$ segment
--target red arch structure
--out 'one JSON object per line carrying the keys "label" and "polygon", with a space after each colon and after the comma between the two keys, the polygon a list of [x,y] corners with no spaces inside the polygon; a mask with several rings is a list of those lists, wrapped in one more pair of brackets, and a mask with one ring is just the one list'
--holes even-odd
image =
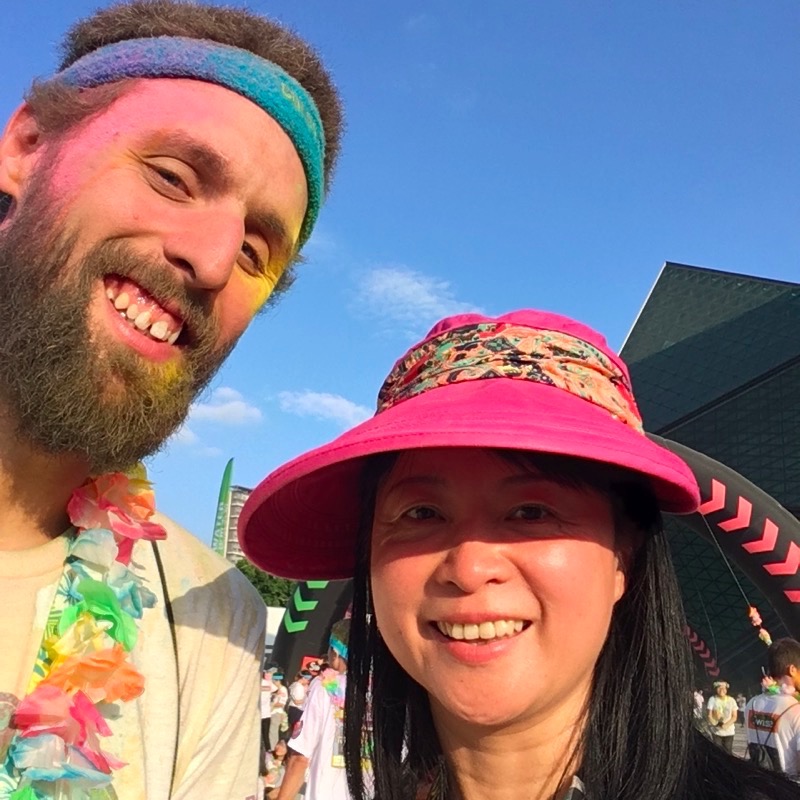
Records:
{"label": "red arch structure", "polygon": [[792,636],[800,640],[800,521],[769,495],[737,472],[715,460],[682,444],[651,434],[651,438],[681,456],[691,467],[699,483],[703,500],[698,513],[680,518],[702,536],[713,539],[723,556],[742,570],[770,603]]}

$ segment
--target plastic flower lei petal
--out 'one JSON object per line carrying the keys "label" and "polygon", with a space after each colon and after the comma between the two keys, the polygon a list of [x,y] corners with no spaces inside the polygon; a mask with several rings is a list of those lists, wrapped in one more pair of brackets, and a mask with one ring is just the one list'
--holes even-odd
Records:
{"label": "plastic flower lei petal", "polygon": [[13,724],[21,733],[21,738],[27,738],[45,734],[54,734],[64,741],[65,745],[90,746],[96,742],[97,735],[109,736],[111,732],[105,720],[89,699],[81,692],[70,695],[57,686],[41,684],[20,702],[13,717]]}
{"label": "plastic flower lei petal", "polygon": [[32,786],[28,785],[28,786],[15,790],[8,795],[8,800],[46,800],[43,795],[35,790]]}
{"label": "plastic flower lei petal", "polygon": [[122,473],[111,473],[96,478],[74,492],[67,509],[70,519],[75,527],[86,530],[97,528],[109,529],[116,535],[119,546],[117,560],[129,564],[133,543],[137,539],[157,540],[166,538],[166,532],[163,526],[148,521],[155,511],[154,496],[148,481],[130,477]]}
{"label": "plastic flower lei petal", "polygon": [[[70,789],[76,789],[69,796],[74,797],[79,792],[87,793],[93,788],[106,785],[111,781],[110,771],[98,770],[86,756],[83,748],[70,747],[59,736],[52,734],[42,734],[37,736],[17,738],[11,747],[10,756],[17,768],[25,771],[26,779],[33,781],[50,782],[65,780],[70,781]],[[12,793],[11,798],[29,798],[49,797],[53,795],[36,792],[28,795]]]}
{"label": "plastic flower lei petal", "polygon": [[13,733],[0,772],[0,800],[46,800],[56,794],[65,800],[89,800],[111,782],[112,772],[125,764],[99,747],[99,737],[112,735],[99,704],[129,701],[142,694],[145,679],[126,659],[126,651],[134,647],[138,633],[135,618],[141,617],[143,609],[155,605],[155,595],[146,588],[142,579],[128,568],[136,539],[162,539],[167,535],[163,527],[148,521],[154,511],[153,494],[143,472],[127,476],[120,473],[99,477],[74,492],[67,510],[77,532],[72,542],[25,698],[14,712],[8,729]]}
{"label": "plastic flower lei petal", "polygon": [[113,703],[119,700],[127,702],[141,695],[144,690],[144,677],[130,664],[125,661],[126,655],[121,646],[116,646],[81,656],[71,656],[61,663],[40,683],[57,687],[70,694],[80,691],[94,703],[102,702]]}
{"label": "plastic flower lei petal", "polygon": [[345,685],[341,674],[332,669],[327,669],[320,675],[323,686],[330,696],[335,708],[340,709],[344,707],[345,693]]}
{"label": "plastic flower lei petal", "polygon": [[108,629],[108,635],[121,644],[128,652],[135,646],[138,635],[138,630],[134,619],[122,609],[113,591],[109,586],[94,580],[86,579],[81,582],[77,588],[83,598],[78,604],[65,609],[59,622],[58,633],[62,634],[72,625],[83,612],[87,612],[99,620],[111,623]]}
{"label": "plastic flower lei petal", "polygon": [[21,731],[23,736],[32,736],[41,733],[55,733],[66,741],[75,734],[75,728],[72,723],[69,711],[72,704],[71,698],[62,690],[57,687],[40,685],[20,701],[13,717],[14,727]]}
{"label": "plastic flower lei petal", "polygon": [[107,632],[110,626],[107,622],[98,623],[92,615],[84,611],[78,614],[72,625],[68,626],[61,636],[47,643],[47,650],[52,662],[51,669],[55,669],[59,664],[68,658],[104,649],[110,645],[112,641]]}
{"label": "plastic flower lei petal", "polygon": [[141,618],[144,609],[153,607],[156,603],[156,597],[154,593],[145,587],[142,579],[120,562],[115,562],[108,570],[105,581],[112,590],[117,598],[123,611],[135,618]]}
{"label": "plastic flower lei petal", "polygon": [[70,548],[70,555],[74,560],[73,566],[85,577],[89,577],[88,569],[101,572],[109,569],[115,561],[117,555],[118,547],[113,534],[109,529],[95,528],[82,531],[80,536],[76,537]]}
{"label": "plastic flower lei petal", "polygon": [[[37,781],[69,780],[71,789],[87,788],[109,782],[112,769],[124,764],[101,750],[98,737],[112,735],[108,725],[98,710],[81,691],[70,696],[57,687],[45,684],[39,686],[21,702],[14,717],[14,725],[20,732],[9,749],[10,758],[16,769],[24,773],[26,780]],[[79,781],[86,781],[84,788]]]}

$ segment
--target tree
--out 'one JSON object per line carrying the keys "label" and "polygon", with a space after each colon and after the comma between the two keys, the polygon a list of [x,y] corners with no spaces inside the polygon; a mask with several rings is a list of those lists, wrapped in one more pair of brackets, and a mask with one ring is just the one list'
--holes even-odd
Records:
{"label": "tree", "polygon": [[267,606],[284,607],[288,601],[295,587],[295,582],[274,576],[261,570],[243,557],[236,564],[237,568],[244,574],[259,593]]}

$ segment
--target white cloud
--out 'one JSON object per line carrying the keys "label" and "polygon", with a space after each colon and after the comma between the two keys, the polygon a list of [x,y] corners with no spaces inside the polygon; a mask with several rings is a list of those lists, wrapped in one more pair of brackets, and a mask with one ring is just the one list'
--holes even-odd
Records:
{"label": "white cloud", "polygon": [[359,308],[371,316],[412,327],[415,333],[420,326],[429,325],[445,316],[472,311],[481,311],[476,306],[456,299],[449,281],[428,276],[405,267],[380,267],[372,270],[366,274],[358,293]]}
{"label": "white cloud", "polygon": [[303,255],[306,260],[311,261],[329,259],[336,255],[338,248],[338,244],[335,238],[330,232],[323,229],[317,225],[308,241],[303,247]]}
{"label": "white cloud", "polygon": [[227,425],[243,425],[261,422],[262,416],[261,410],[247,402],[239,392],[229,387],[219,387],[213,391],[208,402],[195,402],[190,409],[189,419],[193,422],[201,421]]}
{"label": "white cloud", "polygon": [[185,424],[175,432],[172,437],[172,441],[185,446],[189,446],[197,444],[200,441],[198,435],[188,427],[189,426]]}
{"label": "white cloud", "polygon": [[337,394],[307,391],[295,392],[284,391],[279,394],[279,401],[282,410],[299,416],[308,416],[320,419],[333,421],[345,428],[351,427],[372,416],[372,410],[357,404]]}

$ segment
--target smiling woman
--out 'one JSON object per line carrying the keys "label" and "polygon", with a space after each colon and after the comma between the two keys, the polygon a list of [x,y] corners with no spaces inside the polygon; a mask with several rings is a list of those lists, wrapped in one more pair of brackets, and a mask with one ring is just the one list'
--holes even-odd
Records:
{"label": "smiling woman", "polygon": [[614,800],[682,800],[795,796],[792,784],[724,754],[694,730],[691,713],[691,671],[678,590],[659,512],[690,513],[699,503],[697,484],[687,464],[645,437],[625,366],[592,329],[554,314],[522,310],[493,319],[469,314],[443,320],[396,364],[379,393],[377,414],[330,444],[302,456],[271,474],[252,494],[239,521],[246,555],[270,572],[305,579],[355,577],[345,724],[348,778],[354,799],[455,800],[540,798]]}

